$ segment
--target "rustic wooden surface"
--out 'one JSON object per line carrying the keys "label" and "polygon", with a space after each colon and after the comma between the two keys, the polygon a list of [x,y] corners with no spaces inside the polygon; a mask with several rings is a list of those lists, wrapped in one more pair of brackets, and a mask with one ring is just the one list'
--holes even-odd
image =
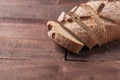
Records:
{"label": "rustic wooden surface", "polygon": [[52,41],[52,40],[48,38],[47,33],[46,21],[49,19],[53,19],[57,18],[61,11],[67,11],[73,7],[74,5],[79,4],[76,2],[84,2],[81,0],[65,0],[67,1],[59,0],[50,0],[49,2],[46,0],[0,0],[0,80],[120,80],[120,41],[116,41],[108,44],[101,47],[96,47],[92,50],[83,50],[80,55],[76,55],[72,54]]}

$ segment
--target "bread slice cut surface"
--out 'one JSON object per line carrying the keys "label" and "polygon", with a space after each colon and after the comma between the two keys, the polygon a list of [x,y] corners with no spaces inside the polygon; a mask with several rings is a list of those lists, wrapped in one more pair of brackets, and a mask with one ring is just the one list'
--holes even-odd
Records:
{"label": "bread slice cut surface", "polygon": [[62,46],[70,51],[74,53],[79,53],[79,51],[83,48],[84,44],[81,42],[70,33],[69,34],[69,30],[68,32],[64,27],[63,29],[62,25],[55,21],[48,21],[47,25],[49,29],[48,34],[48,36],[54,40],[54,41]]}

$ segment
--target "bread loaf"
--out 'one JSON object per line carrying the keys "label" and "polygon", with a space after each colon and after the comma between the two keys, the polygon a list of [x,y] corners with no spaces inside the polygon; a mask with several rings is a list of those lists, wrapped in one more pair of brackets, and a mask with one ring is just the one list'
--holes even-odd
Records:
{"label": "bread loaf", "polygon": [[[119,40],[120,38],[120,5],[119,1],[110,0],[110,1],[108,0],[108,2],[106,1],[93,1],[81,4],[76,6],[71,10],[68,13],[62,12],[57,21],[59,22],[52,21],[48,21],[48,27],[52,26],[53,28],[49,30],[48,35],[50,37],[56,42],[70,51],[74,53],[79,53],[79,52],[85,44],[90,49],[97,45],[101,46],[102,45],[111,42],[115,40]],[[56,37],[51,37],[54,35]]]}

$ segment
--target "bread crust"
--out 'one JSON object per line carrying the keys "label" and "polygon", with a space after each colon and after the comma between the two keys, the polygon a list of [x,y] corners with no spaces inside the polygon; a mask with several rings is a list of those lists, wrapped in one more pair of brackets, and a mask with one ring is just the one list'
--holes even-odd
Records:
{"label": "bread crust", "polygon": [[106,3],[104,8],[103,9],[100,13],[100,15],[99,13],[100,17],[103,17],[114,22],[115,23],[116,23],[120,25],[120,4],[118,4],[115,2],[108,2],[110,3]]}
{"label": "bread crust", "polygon": [[[85,3],[82,5],[74,7],[70,12],[74,12],[75,15],[74,14],[72,18],[68,13],[67,14],[69,15],[67,15],[64,13],[62,13],[58,19],[58,20],[63,26],[61,27],[65,27],[65,28],[70,31],[67,31],[71,34],[76,36],[73,37],[77,38],[75,37],[79,38],[79,42],[82,42],[80,43],[79,43],[71,39],[60,33],[60,32],[53,28],[52,29],[48,26],[50,30],[49,29],[48,36],[51,38],[57,43],[59,44],[70,51],[74,53],[79,53],[79,51],[83,48],[84,44],[88,46],[90,49],[96,45],[97,44],[102,45],[110,42],[115,40],[119,40],[120,38],[120,3],[119,3],[112,1],[108,2],[98,1],[94,1],[86,3]],[[96,37],[90,36],[92,35],[87,33],[91,31],[97,38],[98,39],[93,39]],[[79,17],[82,22],[83,23],[78,23],[77,21]],[[87,27],[86,29],[82,27],[83,25],[81,24],[85,24]],[[73,18],[76,14],[77,16],[76,20],[74,19]],[[55,24],[53,25],[59,24],[55,22]],[[52,23],[48,23],[52,25],[54,24]],[[57,27],[56,25],[55,27]]]}
{"label": "bread crust", "polygon": [[100,34],[103,33],[103,30],[99,27],[98,26],[92,18],[87,18],[89,19],[83,20],[83,23],[87,25],[89,28],[95,35],[96,36],[99,43],[97,44],[101,45],[105,43],[104,38],[103,40],[103,35]]}
{"label": "bread crust", "polygon": [[[87,4],[91,6],[95,11],[98,11],[99,9],[100,8],[102,9],[98,12],[97,13],[98,17],[99,16],[103,23],[106,34],[106,41],[104,41],[104,45],[105,44],[112,41],[117,40],[119,40],[120,38],[120,4],[114,1],[109,2],[105,2],[97,1],[97,4],[94,0],[94,2],[88,2]],[[103,3],[105,5],[102,7],[100,7]],[[95,31],[97,31],[96,29]]]}
{"label": "bread crust", "polygon": [[[74,34],[77,38],[79,38],[80,41],[82,41],[85,45],[89,47],[89,49],[93,48],[97,43],[89,34],[86,30],[81,27],[81,25],[80,25],[74,21],[70,16],[64,13],[65,14],[61,13],[61,15],[59,16],[58,21],[61,22],[64,25],[65,28],[67,28],[72,34]],[[60,21],[60,19],[64,19]],[[61,18],[64,17],[64,18]],[[63,16],[63,15],[65,15]],[[64,21],[63,21],[64,20]]]}
{"label": "bread crust", "polygon": [[[79,53],[82,48],[83,48],[84,44],[82,43],[78,43],[67,37],[64,37],[66,36],[62,34],[57,31],[57,30],[53,28],[49,31],[48,32],[48,36],[52,39],[57,43],[70,51],[74,53]],[[54,25],[56,24],[54,24],[50,22],[49,21],[47,25],[49,26],[50,24],[51,26]],[[57,22],[54,23],[59,24]],[[57,27],[58,26],[56,26],[56,27]]]}

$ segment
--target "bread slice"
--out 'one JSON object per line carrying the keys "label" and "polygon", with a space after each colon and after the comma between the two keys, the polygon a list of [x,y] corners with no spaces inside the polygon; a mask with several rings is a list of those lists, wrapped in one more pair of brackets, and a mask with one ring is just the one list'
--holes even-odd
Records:
{"label": "bread slice", "polygon": [[83,26],[83,23],[81,24],[75,22],[73,18],[73,17],[70,16],[64,12],[62,12],[58,19],[58,21],[62,23],[67,30],[68,30],[74,35],[87,46],[91,49],[92,48],[98,43],[90,36],[90,34],[82,27],[80,26]]}
{"label": "bread slice", "polygon": [[[74,12],[74,16],[75,15],[78,17],[76,18],[80,20],[81,18],[82,22],[86,25],[82,26],[91,36],[91,37],[95,38],[93,39],[98,43],[96,44],[102,45],[104,43],[104,39],[102,37],[105,35],[101,34],[101,33],[103,29],[100,28],[102,27],[98,27],[98,26],[94,19],[92,17],[91,19],[91,14],[85,9],[82,7],[80,5],[76,11],[71,10],[70,12]],[[81,21],[79,21],[77,22],[81,24]],[[96,8],[98,8],[97,6]],[[97,11],[96,12],[97,14]]]}
{"label": "bread slice", "polygon": [[52,39],[57,43],[59,44],[70,51],[74,53],[79,53],[79,52],[83,47],[85,45],[72,35],[64,28],[57,22],[53,21],[48,21],[47,25],[49,30],[48,35],[51,39]]}
{"label": "bread slice", "polygon": [[99,30],[99,34],[101,37],[102,38],[98,40],[101,40],[99,45],[105,44],[107,39],[105,38],[107,37],[106,30],[104,27],[104,24],[100,17],[99,17],[95,11],[91,6],[92,5],[86,4],[82,4],[84,5],[80,5],[85,9],[87,10],[85,11],[89,11],[88,12],[91,16],[92,19],[96,22],[97,26],[96,28],[99,28],[96,30]]}
{"label": "bread slice", "polygon": [[69,12],[68,14],[71,18],[72,16],[72,18],[75,22],[79,24],[79,26],[81,26],[86,32],[87,30],[87,32],[92,39],[94,39],[95,43],[93,43],[97,45],[99,42],[98,38],[96,36],[92,30],[94,29],[91,29],[93,26],[90,28],[91,27],[86,25],[88,24],[84,23],[84,21],[82,19],[85,19],[87,18],[88,20],[88,17],[85,18],[85,17],[81,19],[81,17],[80,19],[79,16],[77,16],[74,12]]}

